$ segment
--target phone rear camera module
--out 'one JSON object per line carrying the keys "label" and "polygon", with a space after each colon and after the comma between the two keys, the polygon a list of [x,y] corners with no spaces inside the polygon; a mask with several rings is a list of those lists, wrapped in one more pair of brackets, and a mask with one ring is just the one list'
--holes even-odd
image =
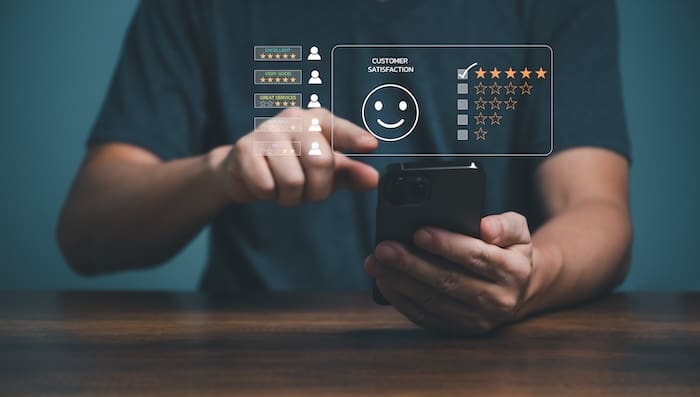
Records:
{"label": "phone rear camera module", "polygon": [[425,202],[429,199],[431,190],[431,184],[429,179],[419,174],[414,176],[398,176],[391,180],[386,186],[386,196],[391,204],[397,206],[412,206],[419,205]]}

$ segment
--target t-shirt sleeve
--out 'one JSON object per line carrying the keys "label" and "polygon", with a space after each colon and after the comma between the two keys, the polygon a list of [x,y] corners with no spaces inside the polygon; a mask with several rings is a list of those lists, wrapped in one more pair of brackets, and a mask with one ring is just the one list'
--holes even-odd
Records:
{"label": "t-shirt sleeve", "polygon": [[618,29],[615,2],[611,0],[574,0],[568,1],[553,0],[534,3],[533,20],[534,41],[549,43],[554,52],[554,153],[575,147],[588,146],[605,148],[616,152],[630,160],[630,146],[626,127],[622,97],[618,53]]}
{"label": "t-shirt sleeve", "polygon": [[203,133],[207,120],[205,82],[203,68],[203,11],[193,6],[194,2],[170,0],[145,0],[138,7],[129,28],[106,98],[88,139],[88,146],[106,142],[123,142],[139,146],[166,160],[193,155],[203,150]]}

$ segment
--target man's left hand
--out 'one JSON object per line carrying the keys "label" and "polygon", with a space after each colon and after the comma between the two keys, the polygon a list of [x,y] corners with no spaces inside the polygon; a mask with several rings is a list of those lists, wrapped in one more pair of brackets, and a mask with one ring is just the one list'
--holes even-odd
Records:
{"label": "man's left hand", "polygon": [[471,237],[432,227],[420,229],[414,235],[414,242],[421,252],[415,252],[400,243],[387,241],[378,244],[373,255],[368,256],[365,262],[366,271],[376,279],[377,286],[387,300],[410,320],[424,328],[452,334],[482,334],[522,317],[522,309],[530,283],[534,251],[526,218],[518,213],[509,212],[486,217],[481,220],[481,239]]}

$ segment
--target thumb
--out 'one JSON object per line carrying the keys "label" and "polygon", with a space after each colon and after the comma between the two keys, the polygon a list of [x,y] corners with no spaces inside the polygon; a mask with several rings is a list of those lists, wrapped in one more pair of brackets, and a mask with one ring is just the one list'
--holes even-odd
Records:
{"label": "thumb", "polygon": [[484,217],[481,221],[481,234],[483,241],[504,248],[518,244],[527,244],[531,242],[531,238],[529,229],[526,218],[521,214],[514,212],[506,212],[506,213]]}
{"label": "thumb", "polygon": [[349,158],[340,152],[335,152],[334,188],[335,189],[349,189],[355,191],[366,191],[371,190],[377,187],[379,179],[379,175],[376,169],[369,165]]}

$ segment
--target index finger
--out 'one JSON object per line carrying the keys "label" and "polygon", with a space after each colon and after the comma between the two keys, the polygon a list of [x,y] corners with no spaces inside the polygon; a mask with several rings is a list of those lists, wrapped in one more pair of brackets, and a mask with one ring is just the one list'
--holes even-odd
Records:
{"label": "index finger", "polygon": [[326,138],[331,145],[332,149],[338,151],[348,151],[362,153],[370,152],[376,149],[378,145],[377,139],[364,129],[348,120],[334,115],[326,109],[314,109],[309,111],[310,115],[309,120],[318,119],[321,132]]}

